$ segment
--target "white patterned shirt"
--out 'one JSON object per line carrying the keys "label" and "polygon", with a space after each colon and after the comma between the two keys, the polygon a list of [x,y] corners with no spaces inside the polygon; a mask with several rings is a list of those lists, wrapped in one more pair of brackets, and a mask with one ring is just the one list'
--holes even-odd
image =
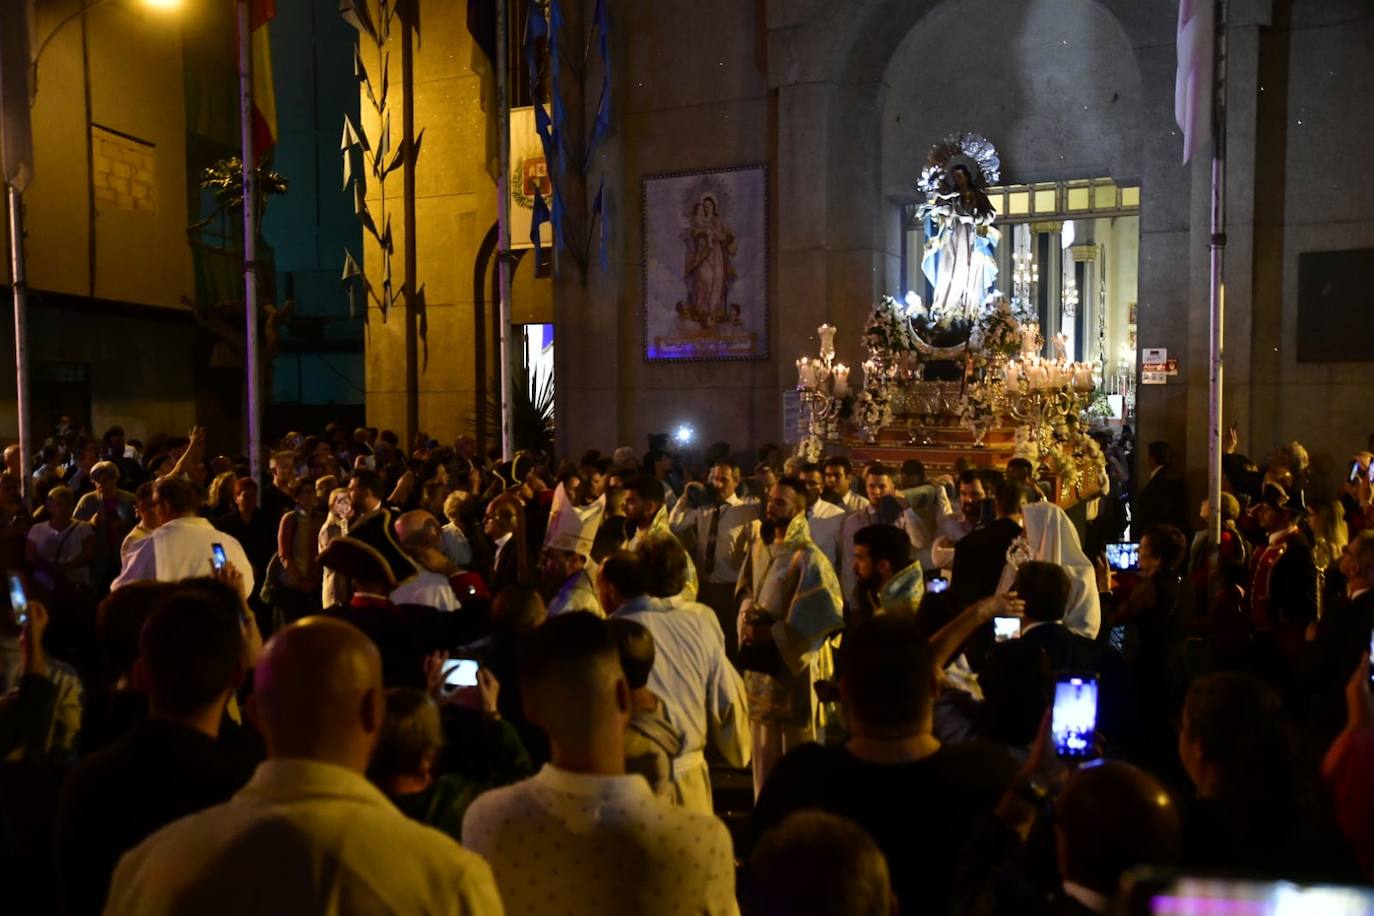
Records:
{"label": "white patterned shirt", "polygon": [[488,864],[439,831],[409,819],[360,774],[339,766],[301,759],[273,759],[260,764],[250,782],[227,802],[173,822],[124,855],[115,871],[105,916],[193,913],[202,916],[309,913],[318,916],[345,916],[357,913],[402,913],[420,916],[501,916],[501,906]]}
{"label": "white patterned shirt", "polygon": [[736,914],[732,841],[725,824],[712,815],[672,807],[654,796],[647,782],[639,775],[597,776],[569,772],[548,764],[535,776],[513,786],[492,790],[478,797],[465,814],[462,832],[464,846],[482,856],[492,867],[506,912],[512,916],[556,913],[560,916],[669,916],[673,914]]}

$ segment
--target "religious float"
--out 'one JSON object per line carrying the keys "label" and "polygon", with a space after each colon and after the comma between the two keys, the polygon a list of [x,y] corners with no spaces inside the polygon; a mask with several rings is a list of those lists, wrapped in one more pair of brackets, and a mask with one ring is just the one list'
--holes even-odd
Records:
{"label": "religious float", "polygon": [[1062,337],[1052,341],[1051,355],[1046,355],[1039,325],[1024,294],[1009,298],[997,289],[995,213],[984,190],[999,178],[1000,162],[993,146],[979,135],[964,133],[933,146],[917,186],[924,199],[917,214],[927,223],[922,269],[933,290],[928,306],[911,292],[901,301],[887,295],[874,305],[862,333],[867,356],[856,380],[848,366],[835,361],[835,326],[818,327],[819,353],[796,360],[804,432],[798,454],[815,461],[828,445],[845,445],[856,462],[879,460],[895,465],[913,457],[922,461],[930,475],[952,472],[961,458],[974,467],[1002,468],[1013,456],[1030,460],[1054,501],[1067,508],[1099,496],[1105,485],[1105,457],[1089,433],[1085,413],[1092,400],[1100,369],[1096,364],[1067,361]]}

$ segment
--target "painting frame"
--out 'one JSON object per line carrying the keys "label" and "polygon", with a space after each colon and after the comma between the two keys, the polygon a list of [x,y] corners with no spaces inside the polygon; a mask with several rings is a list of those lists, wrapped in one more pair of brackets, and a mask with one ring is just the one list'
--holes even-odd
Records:
{"label": "painting frame", "polygon": [[711,169],[684,170],[641,177],[641,318],[644,362],[659,363],[739,361],[767,361],[771,354],[771,305],[769,300],[771,204],[767,163]]}

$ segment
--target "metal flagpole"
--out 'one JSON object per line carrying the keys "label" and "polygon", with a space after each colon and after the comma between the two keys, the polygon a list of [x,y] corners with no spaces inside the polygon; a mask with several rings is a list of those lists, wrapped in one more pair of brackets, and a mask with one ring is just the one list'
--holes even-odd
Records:
{"label": "metal flagpole", "polygon": [[0,136],[0,163],[7,192],[9,222],[10,270],[15,340],[16,406],[22,495],[27,499],[32,493],[30,470],[31,423],[26,323],[27,295],[23,219],[23,193],[32,177],[33,163],[30,117],[32,90],[30,82],[32,72],[29,38],[31,7],[29,0],[10,4],[0,22],[0,121],[4,122]]}
{"label": "metal flagpole", "polygon": [[498,240],[497,261],[499,288],[499,356],[501,415],[501,443],[503,460],[512,461],[514,453],[511,341],[510,216],[508,185],[511,171],[509,92],[509,17],[508,0],[495,0],[497,41],[496,79],[497,91],[499,143],[499,175],[497,185]]}
{"label": "metal flagpole", "polygon": [[1223,442],[1224,282],[1224,253],[1227,241],[1225,229],[1226,208],[1225,203],[1227,26],[1228,0],[1215,0],[1214,47],[1214,74],[1212,116],[1211,206],[1210,211],[1210,324],[1209,470],[1210,530],[1213,558],[1213,577],[1220,575],[1221,507]]}
{"label": "metal flagpole", "polygon": [[415,153],[413,36],[418,0],[410,0],[400,6],[402,31],[402,142],[404,159],[403,180],[403,260],[405,275],[403,290],[404,294],[406,401],[406,454],[416,447],[416,436],[421,430],[419,402],[419,312],[416,281],[417,270],[416,159]]}
{"label": "metal flagpole", "polygon": [[246,396],[249,458],[252,480],[262,480],[262,445],[258,335],[259,292],[256,236],[257,202],[257,180],[253,136],[253,98],[251,33],[249,0],[237,0],[238,62],[240,89],[244,240],[243,245],[246,336],[245,340]]}
{"label": "metal flagpole", "polygon": [[20,484],[25,500],[30,496],[33,485],[30,474],[29,439],[31,428],[26,320],[27,291],[23,236],[22,193],[11,184],[8,193],[11,280],[14,318],[18,441],[20,448]]}

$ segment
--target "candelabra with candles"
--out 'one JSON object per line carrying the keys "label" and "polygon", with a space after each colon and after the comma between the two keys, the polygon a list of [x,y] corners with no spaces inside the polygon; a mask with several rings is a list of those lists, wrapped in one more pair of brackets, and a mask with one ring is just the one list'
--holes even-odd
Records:
{"label": "candelabra with candles", "polygon": [[797,386],[805,416],[807,434],[799,445],[798,454],[810,461],[816,461],[822,456],[824,440],[838,438],[840,413],[844,399],[849,393],[849,366],[835,362],[834,340],[836,328],[824,323],[817,330],[820,341],[819,358],[802,357],[797,360],[798,380]]}
{"label": "candelabra with candles", "polygon": [[1031,252],[1014,252],[1013,257],[1013,298],[1018,307],[1017,312],[1029,312],[1033,310],[1039,280],[1038,267]]}

